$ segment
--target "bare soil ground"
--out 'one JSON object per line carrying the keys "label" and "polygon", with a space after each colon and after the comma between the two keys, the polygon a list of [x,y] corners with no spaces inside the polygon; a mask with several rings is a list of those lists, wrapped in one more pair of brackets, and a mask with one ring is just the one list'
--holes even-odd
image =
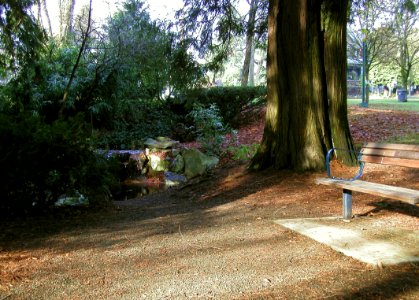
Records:
{"label": "bare soil ground", "polygon": [[[273,223],[275,219],[290,218],[337,216],[341,214],[341,192],[335,189],[314,185],[314,179],[324,173],[298,173],[269,170],[257,173],[247,173],[245,166],[225,160],[223,165],[202,178],[185,186],[156,193],[142,198],[119,202],[114,207],[98,212],[64,212],[48,217],[19,220],[12,222],[0,222],[0,299],[301,299],[419,299],[418,263],[378,268],[356,261],[316,242]],[[418,114],[414,112],[369,111],[352,108],[350,112],[351,128],[356,142],[379,141],[419,129]],[[354,213],[363,218],[381,219],[394,226],[419,231],[419,207],[354,192]],[[419,189],[418,170],[373,166],[365,171],[364,179]],[[250,144],[259,140],[263,131],[262,110],[258,114],[252,113],[253,118],[239,131],[240,142]],[[368,128],[368,137],[362,134]]]}

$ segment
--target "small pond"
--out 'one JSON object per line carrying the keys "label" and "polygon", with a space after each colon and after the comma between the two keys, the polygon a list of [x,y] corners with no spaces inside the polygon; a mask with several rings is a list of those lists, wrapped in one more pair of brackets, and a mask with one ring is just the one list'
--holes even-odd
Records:
{"label": "small pond", "polygon": [[[135,199],[166,189],[171,186],[187,182],[187,178],[183,175],[166,170],[159,165],[153,166],[153,161],[147,154],[146,156],[147,151],[141,150],[99,150],[97,151],[107,158],[112,157],[116,157],[119,162],[120,170],[119,174],[122,184],[119,191],[113,195],[115,201],[123,201],[131,199]],[[152,154],[153,155],[158,157],[158,155]]]}
{"label": "small pond", "polygon": [[163,183],[159,184],[151,184],[143,182],[140,182],[136,183],[122,184],[121,187],[120,191],[115,195],[114,196],[114,200],[117,201],[122,201],[139,198],[156,192],[164,190],[168,188],[168,186]]}

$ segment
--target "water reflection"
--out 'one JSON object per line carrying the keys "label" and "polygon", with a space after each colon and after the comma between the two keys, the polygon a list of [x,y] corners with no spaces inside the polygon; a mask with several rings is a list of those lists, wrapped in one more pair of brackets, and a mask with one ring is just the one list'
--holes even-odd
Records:
{"label": "water reflection", "polygon": [[140,198],[147,195],[166,189],[168,187],[164,184],[159,184],[137,183],[132,183],[130,184],[123,184],[121,187],[120,191],[115,195],[114,196],[114,200],[117,201],[124,201],[126,200]]}

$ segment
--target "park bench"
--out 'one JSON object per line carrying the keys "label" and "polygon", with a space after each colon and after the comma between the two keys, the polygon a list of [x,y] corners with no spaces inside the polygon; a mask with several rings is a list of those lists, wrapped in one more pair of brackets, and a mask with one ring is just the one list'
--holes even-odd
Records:
{"label": "park bench", "polygon": [[[343,190],[343,218],[347,220],[352,218],[352,191],[366,193],[392,199],[403,201],[414,205],[419,203],[419,191],[402,187],[393,186],[358,180],[362,175],[365,163],[370,163],[386,165],[400,166],[419,169],[419,145],[392,144],[376,143],[366,143],[359,152],[358,159],[360,165],[360,169],[357,175],[353,178],[347,179],[332,177],[331,172],[330,162],[333,154],[336,149],[332,149],[327,153],[326,162],[327,178],[317,178],[315,183],[344,189]],[[391,168],[388,168],[389,172],[391,172]]]}

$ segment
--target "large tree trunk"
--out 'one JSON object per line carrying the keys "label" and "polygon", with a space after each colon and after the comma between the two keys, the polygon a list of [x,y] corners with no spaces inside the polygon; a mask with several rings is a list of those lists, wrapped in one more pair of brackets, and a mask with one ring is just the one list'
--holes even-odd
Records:
{"label": "large tree trunk", "polygon": [[355,159],[355,154],[353,151],[353,143],[349,127],[347,107],[347,87],[346,82],[347,78],[347,54],[346,50],[347,40],[347,12],[349,8],[348,0],[334,1],[336,0],[325,0],[323,5],[322,18],[324,26],[325,38],[324,53],[325,51],[325,64],[330,125],[333,143],[333,147],[346,150],[340,151],[336,151],[337,157],[347,164],[352,164]]}
{"label": "large tree trunk", "polygon": [[[325,163],[325,153],[338,141],[342,146],[341,137],[347,140],[346,149],[352,149],[352,145],[346,115],[341,124],[336,120],[346,114],[346,45],[342,48],[338,45],[331,47],[334,42],[325,47],[325,37],[321,29],[322,19],[321,9],[323,0],[297,0],[293,1],[279,0],[270,0],[268,27],[268,52],[267,73],[268,99],[266,119],[264,134],[259,150],[253,159],[250,168],[255,169],[262,169],[272,166],[279,169],[285,168],[303,171],[324,169]],[[326,75],[326,64],[340,70],[335,70],[339,77],[332,78],[333,74]],[[335,64],[337,60],[345,62],[338,65]],[[329,102],[333,110],[329,113]],[[329,62],[325,64],[325,52],[326,58]],[[347,37],[341,37],[345,42]],[[334,58],[330,55],[340,56]],[[330,85],[331,91],[327,92]]]}

